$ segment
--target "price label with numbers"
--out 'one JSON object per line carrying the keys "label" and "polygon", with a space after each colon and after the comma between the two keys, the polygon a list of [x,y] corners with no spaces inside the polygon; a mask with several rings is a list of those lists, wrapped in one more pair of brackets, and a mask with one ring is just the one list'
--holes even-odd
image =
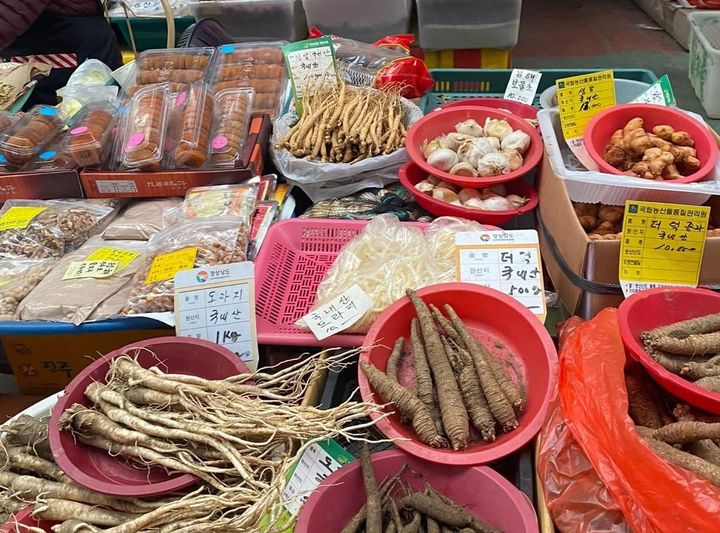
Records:
{"label": "price label with numbers", "polygon": [[163,254],[157,255],[153,260],[150,266],[145,282],[147,284],[157,283],[158,282],[173,279],[178,272],[191,269],[194,267],[198,249],[195,247],[190,247]]}
{"label": "price label with numbers", "polygon": [[624,215],[619,268],[619,278],[624,294],[628,296],[642,290],[662,286],[697,286],[703,256],[710,211],[710,207],[635,201],[627,201]]}
{"label": "price label with numbers", "polygon": [[339,333],[353,325],[372,307],[372,300],[362,289],[359,285],[354,284],[334,299],[306,315],[303,319],[319,341]]}
{"label": "price label with numbers", "polygon": [[338,80],[333,43],[329,36],[287,44],[283,46],[283,50],[295,100],[296,107],[300,113],[301,100],[306,91],[311,91],[325,84],[337,85]]}
{"label": "price label with numbers", "polygon": [[508,294],[524,305],[544,322],[547,313],[538,236],[536,230],[518,230],[512,231],[466,232],[458,233],[455,238],[456,252],[456,277],[458,281],[480,284]]}
{"label": "price label with numbers", "polygon": [[527,104],[532,105],[535,97],[542,73],[524,69],[513,69],[507,86],[503,98]]}
{"label": "price label with numbers", "polygon": [[253,370],[257,369],[258,355],[254,301],[254,270],[252,262],[243,262],[179,271],[175,276],[175,323],[177,335],[207,340],[223,346],[234,352]]}

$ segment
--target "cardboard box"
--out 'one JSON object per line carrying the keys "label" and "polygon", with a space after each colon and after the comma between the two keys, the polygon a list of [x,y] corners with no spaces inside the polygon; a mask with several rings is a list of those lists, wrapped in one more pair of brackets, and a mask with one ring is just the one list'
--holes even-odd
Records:
{"label": "cardboard box", "polygon": [[184,196],[187,190],[194,187],[237,183],[263,173],[272,126],[268,115],[258,114],[252,117],[247,138],[240,158],[236,163],[235,168],[219,169],[198,169],[151,172],[117,171],[96,171],[86,170],[81,172],[80,177],[85,194],[88,198],[123,198],[146,197]]}
{"label": "cardboard box", "polygon": [[[606,307],[616,307],[623,299],[618,277],[619,258],[621,244],[619,240],[595,241],[589,239],[577,219],[563,180],[555,176],[546,155],[540,170],[538,191],[540,202],[536,211],[541,252],[544,265],[563,304],[569,311],[585,318],[590,318]],[[700,285],[720,285],[720,270],[716,267],[720,260],[720,237],[707,237],[700,277]]]}
{"label": "cardboard box", "polygon": [[77,170],[60,170],[59,171],[23,172],[0,174],[0,202],[10,199],[47,199],[70,198],[83,198],[83,192]]}

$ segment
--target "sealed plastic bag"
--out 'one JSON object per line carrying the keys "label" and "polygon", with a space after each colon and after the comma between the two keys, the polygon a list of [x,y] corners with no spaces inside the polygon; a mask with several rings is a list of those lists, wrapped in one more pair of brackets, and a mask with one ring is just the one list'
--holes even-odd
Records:
{"label": "sealed plastic bag", "polygon": [[51,269],[55,261],[54,259],[46,259],[42,260],[28,260],[0,261],[0,321],[18,320],[18,307],[25,297],[29,294]]}
{"label": "sealed plastic bag", "polygon": [[[715,531],[720,513],[720,489],[689,471],[668,463],[660,457],[638,436],[633,422],[628,415],[628,402],[624,376],[625,354],[619,331],[616,309],[606,309],[594,319],[581,325],[569,337],[561,353],[558,391],[563,418],[585,458],[574,452],[555,416],[542,434],[539,470],[549,501],[553,498],[559,480],[548,476],[554,473],[571,472],[576,482],[567,485],[561,508],[556,508],[556,513],[567,518],[563,531],[629,531],[654,533]],[[586,465],[592,469],[606,488],[607,494],[590,476],[579,475]],[[555,437],[559,437],[557,444],[565,453],[552,452]],[[627,529],[621,524],[617,511],[618,507],[627,523]],[[606,508],[605,512],[598,512],[598,505]],[[547,465],[553,463],[557,466],[548,470]]]}
{"label": "sealed plastic bag", "polygon": [[116,219],[111,222],[102,234],[104,240],[134,240],[145,241],[163,228],[163,210],[172,209],[180,205],[181,200],[177,198],[160,198],[134,201],[123,210]]}

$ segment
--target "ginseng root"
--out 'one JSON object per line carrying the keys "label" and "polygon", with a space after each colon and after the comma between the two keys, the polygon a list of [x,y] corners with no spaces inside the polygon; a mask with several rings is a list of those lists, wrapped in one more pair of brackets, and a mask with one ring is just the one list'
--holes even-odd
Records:
{"label": "ginseng root", "polygon": [[54,458],[49,446],[48,435],[48,425],[33,417],[26,415],[20,415],[18,418],[2,427],[2,430],[6,436],[7,443],[12,446],[20,446],[30,448],[37,456],[46,460],[54,462]]}
{"label": "ginseng root", "polygon": [[372,386],[380,397],[389,402],[393,403],[400,414],[410,420],[417,435],[420,440],[432,447],[441,448],[447,447],[447,442],[437,431],[430,412],[421,401],[405,388],[393,381],[371,364],[360,362],[360,366]]}
{"label": "ginseng root", "polygon": [[49,498],[35,505],[32,515],[36,518],[44,520],[57,521],[76,520],[102,526],[115,526],[120,525],[134,518],[136,515],[109,510],[72,501],[61,500]]}
{"label": "ginseng root", "polygon": [[386,374],[394,381],[399,383],[398,376],[398,369],[401,357],[402,357],[404,346],[404,338],[400,336],[396,341],[390,356],[387,363]]}
{"label": "ginseng root", "polygon": [[371,463],[369,450],[366,441],[362,449],[360,460],[366,497],[366,512],[365,529],[366,533],[382,533],[383,529],[382,526],[383,516],[381,498]]}
{"label": "ginseng root", "polygon": [[37,456],[31,455],[22,447],[10,447],[12,448],[0,449],[0,465],[8,465],[11,469],[31,472],[45,478],[61,482],[69,482],[70,478],[54,463]]}

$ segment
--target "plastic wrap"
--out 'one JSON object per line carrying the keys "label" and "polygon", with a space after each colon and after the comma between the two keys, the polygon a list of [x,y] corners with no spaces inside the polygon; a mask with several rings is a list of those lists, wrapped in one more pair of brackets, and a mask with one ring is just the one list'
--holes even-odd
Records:
{"label": "plastic wrap", "polygon": [[54,258],[43,260],[26,260],[0,261],[0,321],[17,320],[19,303],[28,295],[50,270],[55,262]]}
{"label": "plastic wrap", "polygon": [[14,124],[17,119],[16,115],[5,111],[0,110],[0,134],[4,133],[7,130]]}
{"label": "plastic wrap", "polygon": [[175,99],[172,123],[172,141],[174,148],[171,161],[168,166],[172,168],[196,168],[202,166],[207,162],[213,118],[214,99],[203,83],[198,82],[189,86],[186,90],[179,93]]}
{"label": "plastic wrap", "polygon": [[39,105],[32,108],[16,122],[13,126],[0,136],[0,152],[5,158],[9,165],[20,167],[29,162],[34,156],[42,151],[56,136],[64,126],[64,121],[57,109],[51,106]]}
{"label": "plastic wrap", "polygon": [[65,142],[62,137],[58,137],[54,141],[22,168],[23,171],[49,171],[70,170],[77,167],[77,163],[67,151]]}
{"label": "plastic wrap", "polygon": [[[141,53],[137,59],[135,80],[137,85],[150,85],[160,83],[170,83],[176,86],[193,83],[204,79],[209,66],[212,62],[214,48],[206,47],[202,48],[185,48],[148,50]],[[173,92],[177,92],[174,88]]]}
{"label": "plastic wrap", "polygon": [[28,258],[33,259],[40,259],[60,256],[79,247],[91,236],[101,231],[114,213],[114,208],[95,205],[85,202],[26,200],[7,200],[0,211],[0,260]]}
{"label": "plastic wrap", "polygon": [[127,114],[123,121],[120,151],[120,162],[125,167],[146,170],[159,170],[163,158],[171,99],[170,94],[170,88],[168,84],[163,84],[142,88],[132,97]]}
{"label": "plastic wrap", "polygon": [[[638,435],[628,414],[628,401],[624,375],[625,355],[615,309],[605,309],[594,319],[582,324],[569,336],[561,352],[558,395],[561,410],[552,409],[549,421],[541,436],[538,470],[548,501],[548,507],[564,532],[588,533],[593,531],[684,532],[714,531],[720,511],[720,489],[689,471],[668,463],[657,455]],[[628,522],[623,526],[621,516]]]}
{"label": "plastic wrap", "polygon": [[68,130],[63,139],[63,153],[68,153],[78,166],[86,167],[97,165],[105,162],[112,149],[113,141],[113,134],[116,122],[116,106],[108,103],[98,102],[83,107],[68,124]]}
{"label": "plastic wrap", "polygon": [[116,219],[111,222],[102,234],[103,239],[110,241],[115,240],[134,240],[145,241],[163,228],[163,212],[167,209],[174,209],[180,205],[181,200],[177,198],[160,198],[134,201],[123,210]]}
{"label": "plastic wrap", "polygon": [[[144,264],[143,254],[146,247],[144,242],[134,241],[116,241],[110,244],[95,236],[78,249],[64,256],[21,303],[18,312],[21,320],[38,320],[68,322],[78,325],[86,320],[97,307],[123,287],[129,280]],[[70,279],[64,279],[69,273],[73,263],[80,263],[95,260],[120,262],[115,271],[107,277],[81,277]]]}
{"label": "plastic wrap", "polygon": [[174,271],[169,278],[153,280],[151,275],[154,269],[153,264],[159,256],[196,249],[192,266],[186,268],[195,268],[235,262],[245,260],[237,257],[236,246],[240,224],[237,218],[223,218],[210,220],[187,220],[154,235],[148,243],[149,252],[144,265],[133,278],[129,295],[122,309],[122,314],[131,315],[174,311]]}
{"label": "plastic wrap", "polygon": [[221,90],[215,96],[215,116],[211,141],[211,151],[210,155],[211,165],[217,167],[232,167],[239,157],[247,136],[248,125],[252,112],[255,95],[253,89],[241,88]]}

